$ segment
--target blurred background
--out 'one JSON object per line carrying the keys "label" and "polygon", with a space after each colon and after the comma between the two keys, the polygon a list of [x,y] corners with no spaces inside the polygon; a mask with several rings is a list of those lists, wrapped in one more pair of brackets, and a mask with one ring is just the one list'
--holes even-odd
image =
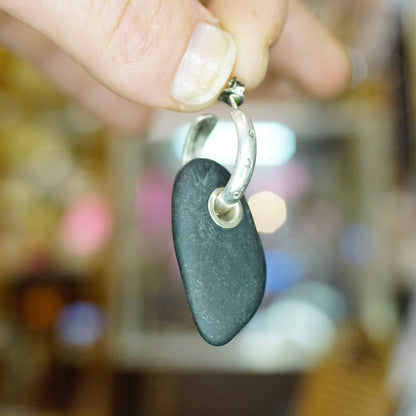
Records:
{"label": "blurred background", "polygon": [[[416,93],[416,5],[413,1],[375,0],[311,0],[306,2],[349,48],[355,66],[350,91],[328,104],[310,100],[270,79],[247,99],[243,109],[252,117],[258,134],[258,162],[246,195],[265,249],[267,268],[266,292],[262,305],[252,321],[231,343],[218,349],[205,344],[194,327],[175,260],[170,227],[170,200],[174,177],[179,168],[184,135],[195,116],[158,111],[142,137],[120,137],[108,131],[59,92],[28,63],[0,48],[0,416],[153,416],[240,415],[319,416],[416,415],[416,303],[414,293],[416,278],[416,201],[414,128]],[[232,169],[236,147],[234,128],[225,104],[217,104],[211,111],[221,119],[203,152]]]}

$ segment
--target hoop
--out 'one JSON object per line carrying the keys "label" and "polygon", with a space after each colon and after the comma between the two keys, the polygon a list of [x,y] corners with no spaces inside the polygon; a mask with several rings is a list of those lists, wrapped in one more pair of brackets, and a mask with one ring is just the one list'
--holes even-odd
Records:
{"label": "hoop", "polygon": [[[233,121],[237,132],[238,140],[238,149],[233,171],[231,176],[228,182],[224,188],[219,188],[213,191],[208,203],[211,216],[216,223],[224,228],[234,228],[241,220],[242,210],[236,206],[240,201],[250,181],[254,170],[256,158],[256,134],[251,120],[248,115],[241,110],[236,106],[231,115]],[[215,127],[217,120],[214,115],[209,114],[198,117],[191,126],[186,139],[182,155],[182,165],[186,164],[192,159],[200,157],[203,147],[209,135]],[[235,211],[235,215],[230,214]]]}

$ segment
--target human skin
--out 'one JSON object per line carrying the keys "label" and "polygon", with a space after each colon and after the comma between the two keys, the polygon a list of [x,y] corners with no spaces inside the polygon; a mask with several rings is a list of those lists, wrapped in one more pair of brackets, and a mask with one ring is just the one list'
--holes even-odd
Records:
{"label": "human skin", "polygon": [[329,99],[337,95],[347,87],[351,77],[351,62],[345,48],[299,0],[212,0],[200,2],[195,0],[20,0],[0,0],[0,9],[4,12],[0,17],[0,43],[21,56],[31,61],[61,89],[107,125],[110,129],[125,134],[134,134],[145,130],[149,117],[150,108],[162,108],[178,111],[199,111],[211,105],[230,77],[235,76],[246,84],[248,89],[255,89],[263,80],[267,72],[294,85],[306,93],[320,99]]}

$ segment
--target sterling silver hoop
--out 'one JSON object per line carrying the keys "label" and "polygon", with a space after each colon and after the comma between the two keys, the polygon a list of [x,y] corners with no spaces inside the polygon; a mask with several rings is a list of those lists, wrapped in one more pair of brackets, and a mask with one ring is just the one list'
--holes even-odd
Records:
{"label": "sterling silver hoop", "polygon": [[[234,78],[230,83],[228,88],[221,94],[219,99],[230,105],[233,109],[231,116],[237,132],[238,140],[238,148],[234,168],[231,176],[228,182],[224,188],[217,188],[211,195],[208,202],[208,208],[212,218],[217,224],[224,228],[233,228],[239,224],[242,218],[241,199],[250,181],[254,170],[256,159],[257,146],[255,129],[249,116],[238,107],[244,102],[244,86]],[[193,122],[187,135],[182,155],[182,165],[184,165],[194,158],[199,158],[206,140],[216,125],[217,119],[213,114],[207,114],[199,117]]]}

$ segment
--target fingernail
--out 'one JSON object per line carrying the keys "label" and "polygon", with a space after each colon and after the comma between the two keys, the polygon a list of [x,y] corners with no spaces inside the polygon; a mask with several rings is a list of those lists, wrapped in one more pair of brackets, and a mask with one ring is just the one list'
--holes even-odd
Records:
{"label": "fingernail", "polygon": [[172,89],[172,95],[174,99],[186,105],[201,105],[210,101],[218,95],[224,86],[230,75],[234,65],[236,57],[236,45],[231,35],[214,25],[204,22],[198,24],[193,33],[186,51],[180,63],[173,82]]}

